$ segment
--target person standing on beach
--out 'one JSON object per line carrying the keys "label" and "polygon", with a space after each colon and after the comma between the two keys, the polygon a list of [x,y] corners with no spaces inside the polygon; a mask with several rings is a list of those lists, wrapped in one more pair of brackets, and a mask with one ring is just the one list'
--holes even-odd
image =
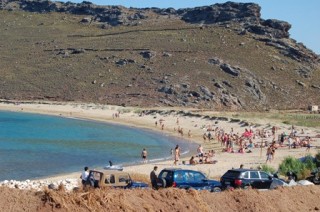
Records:
{"label": "person standing on beach", "polygon": [[151,185],[152,183],[152,188],[156,190],[158,189],[157,180],[158,177],[157,176],[156,172],[158,168],[159,167],[155,166],[154,167],[153,171],[151,171],[150,175]]}
{"label": "person standing on beach", "polygon": [[307,136],[306,145],[307,143],[306,148],[307,146],[306,151],[309,152],[310,151],[311,145],[311,139],[312,138],[308,137]]}
{"label": "person standing on beach", "polygon": [[141,153],[141,158],[142,156],[143,163],[147,163],[147,152],[145,148],[144,148]]}
{"label": "person standing on beach", "polygon": [[203,158],[204,154],[202,145],[200,144],[197,149],[197,153],[199,158],[199,162],[203,162]]}
{"label": "person standing on beach", "polygon": [[179,145],[176,145],[175,150],[174,165],[177,165],[178,160],[179,162],[180,156],[180,150]]}
{"label": "person standing on beach", "polygon": [[84,171],[82,173],[80,177],[82,179],[82,183],[84,187],[85,185],[85,184],[87,181],[89,174],[89,169],[86,165],[86,167],[84,167]]}
{"label": "person standing on beach", "polygon": [[271,164],[272,159],[272,148],[270,145],[267,150],[266,157],[267,157],[266,162],[267,164],[268,160]]}

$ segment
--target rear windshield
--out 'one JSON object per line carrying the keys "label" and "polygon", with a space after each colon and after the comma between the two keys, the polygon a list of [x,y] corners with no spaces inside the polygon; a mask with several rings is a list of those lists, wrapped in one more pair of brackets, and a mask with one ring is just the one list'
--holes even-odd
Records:
{"label": "rear windshield", "polygon": [[230,170],[226,172],[222,177],[232,178],[237,177],[240,175],[240,172],[232,170]]}

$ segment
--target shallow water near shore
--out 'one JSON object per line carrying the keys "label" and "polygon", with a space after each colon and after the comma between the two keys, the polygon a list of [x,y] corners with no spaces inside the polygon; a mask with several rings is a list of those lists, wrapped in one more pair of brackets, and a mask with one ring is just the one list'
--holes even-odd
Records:
{"label": "shallow water near shore", "polygon": [[0,111],[0,166],[2,170],[0,177],[0,181],[12,179],[17,180],[35,179],[55,175],[73,172],[81,172],[84,166],[88,166],[91,168],[101,168],[109,163],[107,161],[112,160],[115,165],[131,165],[141,163],[140,155],[143,148],[147,149],[149,155],[148,160],[153,161],[162,160],[172,158],[169,151],[177,144],[181,146],[182,152],[187,153],[190,149],[194,149],[196,145],[171,136],[147,130],[99,122],[54,116],[42,115],[18,112],[12,112]]}

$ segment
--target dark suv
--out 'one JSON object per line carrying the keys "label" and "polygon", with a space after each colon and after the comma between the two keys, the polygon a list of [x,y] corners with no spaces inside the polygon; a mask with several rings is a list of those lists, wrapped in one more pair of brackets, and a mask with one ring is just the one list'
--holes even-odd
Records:
{"label": "dark suv", "polygon": [[271,176],[267,173],[263,171],[258,170],[246,169],[231,169],[233,170],[229,170],[222,176],[220,181],[222,185],[222,188],[225,189],[229,187],[238,188],[243,188],[245,189],[249,187],[260,189],[270,189],[270,187],[273,181],[273,177]]}
{"label": "dark suv", "polygon": [[175,169],[164,169],[159,173],[158,180],[158,185],[161,187],[173,187],[186,189],[207,190],[211,191],[212,192],[220,192],[221,190],[221,184],[219,181],[207,179],[205,175],[202,172],[190,170],[174,168]]}

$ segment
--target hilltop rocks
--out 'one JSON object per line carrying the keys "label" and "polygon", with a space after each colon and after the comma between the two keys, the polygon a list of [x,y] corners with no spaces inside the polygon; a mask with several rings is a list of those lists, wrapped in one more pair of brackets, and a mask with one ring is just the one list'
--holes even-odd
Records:
{"label": "hilltop rocks", "polygon": [[161,92],[172,95],[172,94],[176,94],[177,93],[174,89],[173,86],[164,86],[159,89],[157,90],[160,92]]}
{"label": "hilltop rocks", "polygon": [[120,59],[116,61],[115,60],[115,64],[119,66],[123,66],[128,64],[132,64],[136,63],[136,61],[131,59]]}
{"label": "hilltop rocks", "polygon": [[[283,21],[282,21],[274,19],[267,19],[269,20],[261,21],[261,23],[264,27],[265,26],[278,30],[283,33],[283,37],[287,37],[288,39],[289,35],[289,31],[291,27],[291,24],[287,23],[289,22]],[[279,34],[281,34],[280,32]]]}
{"label": "hilltop rocks", "polygon": [[144,51],[140,52],[140,56],[141,55],[144,57],[142,58],[149,59],[150,59],[156,56],[156,52],[152,51]]}
{"label": "hilltop rocks", "polygon": [[178,13],[183,14],[181,19],[187,22],[194,23],[200,23],[209,24],[221,22],[225,22],[233,20],[249,20],[255,22],[259,20],[260,16],[260,11],[261,9],[259,5],[251,3],[238,3],[229,2],[222,4],[215,4],[210,6],[200,7],[195,8],[191,9],[178,10]]}
{"label": "hilltop rocks", "polygon": [[295,40],[289,39],[284,39],[264,38],[258,38],[259,41],[265,42],[266,45],[272,46],[278,49],[279,49],[280,53],[295,60],[299,62],[318,63],[319,61],[319,56],[310,50],[306,48],[303,44],[299,43],[298,44]]}
{"label": "hilltop rocks", "polygon": [[222,71],[235,77],[238,77],[240,74],[241,69],[238,67],[231,66],[230,64],[224,63],[222,62],[224,61],[216,57],[209,59],[208,62],[209,64],[218,65]]}
{"label": "hilltop rocks", "polygon": [[216,57],[209,59],[208,62],[210,64],[216,65],[220,65],[223,61],[220,59]]}
{"label": "hilltop rocks", "polygon": [[240,69],[235,67],[232,67],[231,65],[224,63],[220,65],[221,70],[222,70],[227,73],[231,75],[236,77],[240,75]]}

